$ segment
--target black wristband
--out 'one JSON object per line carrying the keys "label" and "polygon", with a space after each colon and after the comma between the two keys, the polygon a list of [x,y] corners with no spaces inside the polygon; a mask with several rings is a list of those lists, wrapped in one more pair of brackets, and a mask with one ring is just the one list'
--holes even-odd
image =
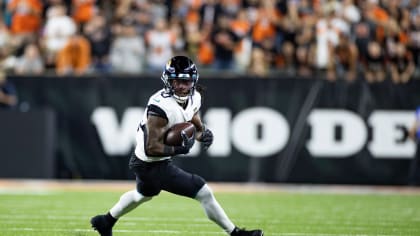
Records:
{"label": "black wristband", "polygon": [[187,154],[189,151],[189,149],[183,146],[174,146],[174,153],[175,155],[182,154]]}
{"label": "black wristband", "polygon": [[170,146],[166,145],[165,144],[163,152],[164,156],[170,156],[175,154],[174,150],[174,146]]}

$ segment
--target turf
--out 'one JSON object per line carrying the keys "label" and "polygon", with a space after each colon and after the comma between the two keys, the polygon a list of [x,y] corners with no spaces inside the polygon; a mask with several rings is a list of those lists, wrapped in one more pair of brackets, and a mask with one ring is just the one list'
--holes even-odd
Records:
{"label": "turf", "polygon": [[[249,228],[263,228],[266,236],[287,235],[291,236],[310,235],[420,235],[420,195],[376,194],[330,194],[298,193],[219,193],[215,195],[229,216],[237,225]],[[76,236],[97,235],[90,227],[89,220],[92,215],[106,212],[118,199],[122,192],[28,192],[20,193],[6,192],[0,193],[0,236],[16,236],[29,235],[33,236],[72,235]],[[168,235],[207,236],[225,235],[218,226],[208,220],[197,201],[161,192],[161,195],[139,207],[121,219],[117,224],[114,231],[114,235],[133,236],[145,235],[149,236],[158,235]]]}

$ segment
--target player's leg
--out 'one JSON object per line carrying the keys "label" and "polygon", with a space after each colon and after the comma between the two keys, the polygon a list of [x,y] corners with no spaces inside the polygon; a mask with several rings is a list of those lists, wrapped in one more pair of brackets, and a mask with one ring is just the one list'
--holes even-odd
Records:
{"label": "player's leg", "polygon": [[232,222],[228,217],[225,212],[216,199],[210,187],[206,184],[204,184],[198,191],[195,197],[195,199],[199,201],[201,204],[208,218],[213,221],[221,227],[228,233],[230,233],[235,229],[235,225]]}
{"label": "player's leg", "polygon": [[111,216],[117,219],[136,208],[138,206],[143,203],[152,199],[152,197],[145,196],[140,193],[135,189],[134,189],[123,194],[120,198],[118,202],[111,208],[109,212]]}
{"label": "player's leg", "polygon": [[234,225],[216,199],[211,189],[202,177],[184,171],[169,162],[166,172],[169,178],[164,179],[162,182],[162,189],[175,194],[192,198],[198,200],[201,204],[208,218],[217,224],[227,233],[233,235],[239,235],[262,236],[262,232],[255,231],[249,231],[241,230]]}
{"label": "player's leg", "polygon": [[141,204],[149,200],[154,196],[159,194],[160,190],[160,184],[158,178],[155,176],[158,172],[158,168],[152,168],[144,163],[144,165],[132,167],[132,169],[136,176],[137,189],[133,190],[127,192],[122,195],[117,203],[111,208],[107,214],[94,216],[91,220],[92,227],[98,231],[101,236],[112,236],[112,228],[118,219],[122,216],[126,214],[134,209]]}
{"label": "player's leg", "polygon": [[249,230],[241,229],[235,226],[229,219],[220,205],[217,201],[210,187],[206,183],[198,192],[195,198],[201,203],[209,219],[213,220],[215,222],[225,230],[229,234],[232,236],[263,236],[263,232],[260,230]]}
{"label": "player's leg", "polygon": [[110,210],[107,214],[102,215],[98,215],[92,218],[91,221],[92,227],[98,231],[101,236],[112,236],[112,229],[117,220],[122,216],[135,208],[142,203],[148,201],[153,197],[147,197],[138,192],[136,189],[124,193],[119,200]]}
{"label": "player's leg", "polygon": [[[235,227],[233,223],[229,219],[223,210],[214,197],[211,191],[205,191],[210,188],[208,188],[203,178],[197,175],[192,174],[184,171],[171,163],[168,163],[165,172],[166,173],[165,178],[162,179],[162,189],[175,194],[188,197],[193,199],[197,199],[201,204],[205,211],[209,219],[213,221],[217,224],[223,229],[227,232],[233,231]],[[199,192],[201,194],[197,196]],[[201,190],[204,188],[206,190]]]}

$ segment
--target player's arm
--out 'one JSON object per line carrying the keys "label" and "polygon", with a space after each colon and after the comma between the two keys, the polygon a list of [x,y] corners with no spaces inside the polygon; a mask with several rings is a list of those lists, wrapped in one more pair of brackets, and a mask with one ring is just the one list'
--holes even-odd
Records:
{"label": "player's arm", "polygon": [[167,120],[161,117],[153,115],[148,115],[148,117],[144,132],[145,132],[145,149],[146,155],[151,156],[158,156],[156,157],[164,156],[173,155],[173,148],[164,144],[164,137],[166,130]]}
{"label": "player's arm", "polygon": [[147,113],[148,118],[144,129],[145,135],[145,151],[146,155],[153,157],[170,156],[188,153],[190,149],[194,143],[194,139],[190,140],[187,136],[183,137],[184,141],[182,146],[170,146],[165,144],[164,141],[165,134],[167,131],[167,124],[168,122],[166,116],[162,110],[155,106],[149,106]]}
{"label": "player's arm", "polygon": [[199,113],[195,113],[191,120],[191,123],[193,123],[195,127],[196,131],[196,135],[195,135],[197,140],[199,140],[201,137],[205,128],[205,125],[203,124],[200,116]]}
{"label": "player's arm", "polygon": [[196,129],[196,140],[202,142],[205,150],[212,144],[213,140],[213,134],[203,123],[199,114],[200,113],[195,113],[191,121],[194,125]]}

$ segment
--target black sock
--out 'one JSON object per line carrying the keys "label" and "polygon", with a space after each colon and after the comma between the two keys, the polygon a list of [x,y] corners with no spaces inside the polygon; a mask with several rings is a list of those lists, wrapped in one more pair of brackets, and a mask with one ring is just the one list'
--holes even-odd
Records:
{"label": "black sock", "polygon": [[107,216],[105,216],[109,223],[110,222],[113,226],[117,220],[118,219],[114,218],[109,212],[105,215]]}
{"label": "black sock", "polygon": [[239,228],[235,226],[235,227],[231,233],[230,234],[231,236],[235,236],[239,230]]}

